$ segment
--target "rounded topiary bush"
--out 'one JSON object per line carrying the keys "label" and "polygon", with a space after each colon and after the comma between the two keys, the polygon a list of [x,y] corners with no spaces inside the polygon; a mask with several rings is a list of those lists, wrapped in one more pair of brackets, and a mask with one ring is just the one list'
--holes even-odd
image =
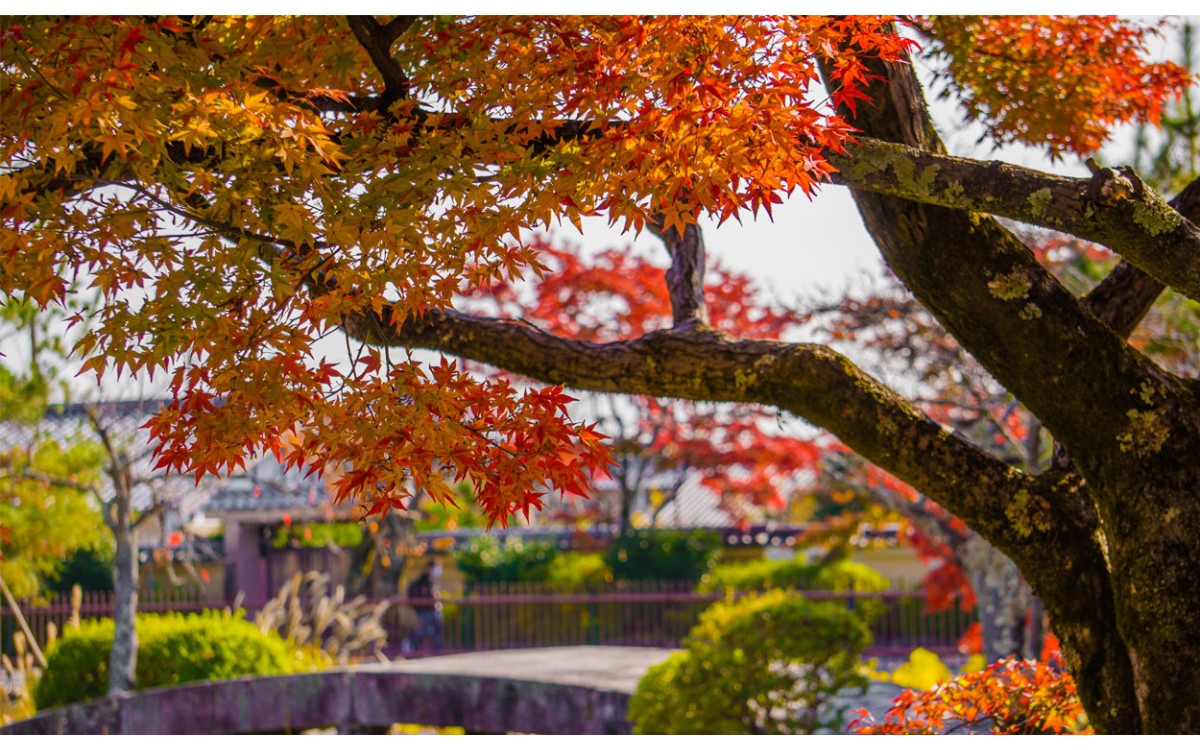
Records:
{"label": "rounded topiary bush", "polygon": [[717,604],[705,611],[686,640],[685,649],[648,671],[630,700],[629,717],[639,734],[785,734],[810,733],[820,726],[819,711],[831,696],[846,688],[865,688],[867,680],[860,667],[860,653],[870,644],[870,633],[862,619],[834,602],[811,602],[781,590]]}
{"label": "rounded topiary bush", "polygon": [[[136,675],[139,688],[144,689],[204,680],[218,680],[247,675],[274,675],[294,672],[303,660],[294,646],[275,633],[263,633],[253,624],[239,617],[215,610],[196,614],[141,614],[136,618],[139,647]],[[112,645],[114,627],[111,619],[86,621],[79,627],[66,630],[47,652],[47,667],[33,688],[33,699],[40,710],[100,697],[107,691],[109,653]]]}

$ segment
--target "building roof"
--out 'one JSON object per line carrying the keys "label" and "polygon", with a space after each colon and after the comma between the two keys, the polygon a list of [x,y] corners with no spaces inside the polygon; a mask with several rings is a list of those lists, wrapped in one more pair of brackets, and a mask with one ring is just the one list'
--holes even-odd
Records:
{"label": "building roof", "polygon": [[[703,476],[698,472],[692,472],[684,477],[672,499],[671,492],[679,478],[671,472],[664,472],[643,481],[633,509],[632,520],[634,526],[681,529],[708,529],[717,530],[769,524],[777,520],[769,510],[760,507],[745,505],[735,514],[721,504],[721,497],[703,484]],[[600,516],[615,519],[619,502],[619,491],[615,480],[607,478],[596,483],[593,489],[594,497],[587,500],[571,497],[552,497],[547,499],[546,509],[539,513],[539,519],[554,519],[548,522],[553,523],[583,515],[581,508],[588,506],[602,506],[606,509]],[[668,498],[655,517],[654,500]]]}
{"label": "building roof", "polygon": [[232,476],[210,497],[204,508],[206,514],[218,518],[236,518],[261,521],[280,520],[285,512],[298,520],[330,520],[349,517],[351,506],[334,506],[329,492],[323,479],[315,475],[306,476],[304,470],[283,467],[270,452],[253,462],[248,462],[246,472]]}

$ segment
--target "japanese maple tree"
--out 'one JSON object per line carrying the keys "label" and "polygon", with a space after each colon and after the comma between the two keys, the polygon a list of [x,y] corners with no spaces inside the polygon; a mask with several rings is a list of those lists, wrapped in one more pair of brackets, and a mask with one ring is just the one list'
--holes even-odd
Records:
{"label": "japanese maple tree", "polygon": [[[328,18],[207,16],[183,18],[4,18],[1,34],[0,295],[60,305],[76,281],[97,297],[78,313],[86,372],[166,372],[175,403],[153,420],[162,466],[199,475],[228,470],[296,428],[306,437],[293,462],[349,464],[339,495],[375,510],[407,502],[418,488],[444,499],[454,481],[470,480],[493,519],[539,502],[539,488],[581,489],[608,460],[598,431],[569,417],[563,388],[760,405],[807,419],[943,506],[1012,559],[1045,605],[1092,723],[1104,732],[1200,730],[1200,501],[1200,387],[1131,346],[1127,338],[1164,289],[1200,300],[1200,234],[1195,181],[1169,201],[1129,170],[1094,166],[1091,178],[1072,178],[946,154],[909,59],[919,41],[947,88],[996,140],[1036,144],[1063,158],[1087,155],[1121,122],[1153,122],[1191,79],[1179,65],[1146,61],[1144,25],[1109,17],[958,17],[910,20],[879,17]],[[705,261],[697,218],[741,219],[830,181],[847,185],[886,263],[920,303],[1060,444],[1063,459],[1041,473],[1023,471],[988,453],[826,346],[761,339],[714,329],[703,285]],[[525,233],[592,214],[633,230],[658,227],[669,255],[670,325],[634,339],[596,343],[543,331],[524,322],[456,311],[452,301],[463,290],[545,270]],[[1105,245],[1124,261],[1082,298],[1062,284],[996,216],[1032,223]],[[518,389],[506,379],[479,380],[449,361],[425,368],[406,354],[417,347],[482,361],[550,385]],[[337,329],[354,340],[349,364],[323,361],[316,343]]]}
{"label": "japanese maple tree", "polygon": [[[559,514],[615,523],[619,534],[630,528],[633,510],[640,500],[649,499],[649,524],[676,500],[683,483],[693,474],[718,497],[718,506],[736,523],[786,507],[788,492],[801,472],[813,469],[821,449],[817,441],[787,435],[771,423],[778,415],[763,407],[743,404],[707,404],[642,396],[585,398],[589,413],[595,416],[613,456],[608,470],[616,486],[615,508],[582,498],[558,509]],[[472,290],[458,305],[463,311],[488,312],[520,320],[556,335],[594,342],[630,340],[670,325],[671,305],[664,279],[667,270],[640,251],[609,249],[588,255],[579,248],[538,235],[529,244],[547,267],[543,274],[523,282],[497,282]],[[806,317],[774,301],[749,277],[713,262],[708,268],[703,291],[713,310],[712,323],[715,329],[775,340],[796,330]]]}

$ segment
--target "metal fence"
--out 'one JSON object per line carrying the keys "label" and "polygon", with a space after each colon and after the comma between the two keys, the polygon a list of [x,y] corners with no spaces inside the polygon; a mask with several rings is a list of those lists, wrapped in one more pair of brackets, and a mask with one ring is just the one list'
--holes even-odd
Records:
{"label": "metal fence", "polygon": [[[498,584],[476,585],[463,594],[443,597],[441,645],[437,649],[428,637],[418,639],[419,625],[414,606],[428,606],[428,602],[397,601],[388,618],[389,648],[414,653],[478,651],[508,648],[584,645],[609,645],[678,647],[706,607],[723,598],[723,594],[695,592],[689,584],[650,581],[618,583],[600,592],[564,592],[544,584]],[[976,620],[975,613],[956,607],[933,613],[929,612],[922,591],[836,592],[810,590],[801,592],[808,599],[840,601],[863,612],[870,623],[873,635],[872,651],[879,654],[907,654],[917,646],[944,653],[956,651],[960,639]]]}
{"label": "metal fence", "polygon": [[[434,602],[393,598],[385,616],[389,653],[409,655],[479,651],[510,648],[591,645],[678,647],[705,608],[722,598],[721,594],[696,592],[689,583],[652,581],[648,582],[619,582],[600,590],[573,593],[545,583],[477,584],[463,592],[448,593],[440,599],[440,627],[421,629],[420,609],[428,609]],[[842,601],[867,615],[874,635],[872,651],[879,654],[906,654],[917,646],[944,653],[955,651],[958,641],[976,620],[974,614],[957,607],[929,614],[921,591],[902,590],[878,592],[804,591],[809,599]],[[69,593],[39,604],[21,603],[22,611],[40,645],[44,646],[49,622],[61,633],[73,613]],[[205,600],[196,592],[168,591],[140,596],[139,612],[189,612],[227,607],[224,601]],[[112,616],[112,592],[84,592],[79,607],[80,619]],[[16,624],[11,612],[0,602],[0,650],[11,656]],[[252,616],[262,603],[247,602],[242,604]]]}
{"label": "metal fence", "polygon": [[[62,593],[37,602],[27,600],[17,603],[34,637],[42,648],[46,646],[50,630],[61,634],[70,621],[75,609],[71,593]],[[196,612],[208,609],[220,609],[227,605],[221,600],[205,599],[196,591],[181,588],[163,590],[139,595],[138,612]],[[80,620],[112,617],[114,606],[114,596],[112,591],[85,592],[80,597],[78,615]],[[13,637],[19,628],[13,613],[4,601],[0,599],[0,653],[11,657],[14,653]]]}

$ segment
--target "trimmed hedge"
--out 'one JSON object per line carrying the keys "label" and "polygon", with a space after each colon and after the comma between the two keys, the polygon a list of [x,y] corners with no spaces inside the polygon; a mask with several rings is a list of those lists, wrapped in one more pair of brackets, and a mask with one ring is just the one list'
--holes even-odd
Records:
{"label": "trimmed hedge", "polygon": [[616,539],[606,554],[606,559],[615,580],[639,581],[652,580],[696,581],[713,567],[721,546],[721,537],[714,532],[653,529],[631,529]]}
{"label": "trimmed hedge", "polygon": [[[139,644],[136,674],[138,687],[142,689],[206,680],[218,680],[247,675],[271,675],[292,673],[311,666],[313,656],[307,655],[275,633],[263,633],[253,623],[218,610],[200,613],[138,614],[136,626]],[[79,627],[66,630],[46,653],[47,669],[33,687],[33,699],[40,710],[102,697],[107,691],[107,671],[114,630],[112,619],[86,621]]]}
{"label": "trimmed hedge", "polygon": [[612,583],[613,576],[602,554],[594,552],[587,553],[573,552],[565,552],[559,554],[550,564],[546,581],[559,589],[566,591],[587,591],[604,589]]}
{"label": "trimmed hedge", "polygon": [[843,560],[822,564],[811,564],[799,559],[777,561],[765,560],[716,567],[699,583],[698,590],[702,592],[753,592],[774,589],[819,590],[841,592],[867,592],[888,590],[889,583],[886,577],[866,565]]}
{"label": "trimmed hedge", "polygon": [[[863,621],[837,603],[807,601],[800,596],[779,590],[713,606],[704,612],[685,642],[685,649],[647,671],[630,700],[629,717],[637,734],[787,734],[810,733],[821,726],[818,714],[831,696],[846,688],[866,689],[867,679],[859,664],[861,652],[870,644],[870,633]],[[827,724],[840,724],[842,717],[835,715]]]}
{"label": "trimmed hedge", "polygon": [[496,583],[535,582],[548,580],[551,565],[558,554],[558,549],[550,542],[527,542],[516,536],[509,536],[502,544],[494,537],[485,535],[473,538],[466,548],[455,553],[455,564],[469,583]]}

